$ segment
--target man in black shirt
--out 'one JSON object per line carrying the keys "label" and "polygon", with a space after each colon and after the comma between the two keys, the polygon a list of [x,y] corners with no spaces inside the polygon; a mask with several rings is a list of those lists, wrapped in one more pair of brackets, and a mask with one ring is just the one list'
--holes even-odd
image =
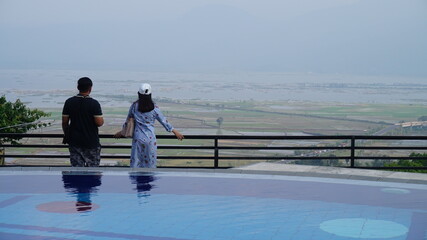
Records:
{"label": "man in black shirt", "polygon": [[78,86],[79,94],[68,99],[66,101],[63,108],[62,117],[62,127],[65,135],[64,142],[69,144],[70,158],[71,165],[74,167],[90,167],[99,166],[100,162],[100,154],[101,148],[98,133],[98,128],[104,124],[101,107],[98,101],[90,97],[89,95],[92,89],[92,81],[87,77],[83,77],[78,80]]}

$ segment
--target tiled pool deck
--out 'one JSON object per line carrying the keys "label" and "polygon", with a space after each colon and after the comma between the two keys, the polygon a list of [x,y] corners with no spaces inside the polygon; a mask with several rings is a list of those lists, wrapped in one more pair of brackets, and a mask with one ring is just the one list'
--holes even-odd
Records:
{"label": "tiled pool deck", "polygon": [[427,240],[427,179],[425,174],[396,174],[379,171],[339,169],[331,168],[326,169],[313,167],[300,168],[281,164],[258,164],[242,168],[225,170],[179,169],[154,169],[96,168],[88,169],[66,168],[0,168],[0,239],[16,240],[21,239],[98,239],[102,240],[133,239],[163,240],[216,239],[239,239],[261,240],[265,239],[304,240],[348,240],[352,239]]}

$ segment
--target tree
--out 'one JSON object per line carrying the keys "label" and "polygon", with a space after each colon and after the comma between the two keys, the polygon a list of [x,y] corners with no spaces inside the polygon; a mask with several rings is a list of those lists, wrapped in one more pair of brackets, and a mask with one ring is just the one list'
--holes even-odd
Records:
{"label": "tree", "polygon": [[[427,153],[412,153],[408,156],[411,157],[425,157],[425,159],[407,160],[402,160],[402,159],[397,162],[386,164],[383,166],[390,167],[427,167]],[[416,169],[414,170],[394,170],[397,171],[414,172],[427,173],[427,170]]]}
{"label": "tree", "polygon": [[[27,131],[50,125],[49,123],[43,123],[39,121],[37,122],[40,118],[50,116],[50,113],[46,113],[40,110],[36,109],[32,110],[28,108],[18,98],[14,103],[7,101],[4,95],[0,97],[0,133],[26,133]],[[19,144],[20,138],[0,138],[0,144],[3,144],[9,142],[13,144]]]}
{"label": "tree", "polygon": [[216,120],[217,122],[220,129],[222,122],[223,124],[223,119],[224,118],[220,117]]}
{"label": "tree", "polygon": [[413,160],[411,161],[413,162],[420,165],[424,167],[427,167],[427,153],[416,153],[414,152],[409,155],[411,157],[425,157],[425,159],[421,159]]}

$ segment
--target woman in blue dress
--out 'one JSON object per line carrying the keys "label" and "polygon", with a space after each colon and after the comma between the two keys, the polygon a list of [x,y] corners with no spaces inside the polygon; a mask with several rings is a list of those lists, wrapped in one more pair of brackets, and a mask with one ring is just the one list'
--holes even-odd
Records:
{"label": "woman in blue dress", "polygon": [[[155,168],[157,161],[157,145],[154,124],[156,120],[162,124],[166,131],[174,133],[178,140],[184,139],[184,136],[169,123],[160,110],[153,102],[151,96],[151,86],[145,82],[141,86],[138,92],[139,99],[132,104],[129,110],[127,118],[134,118],[135,122],[135,126],[132,143],[130,167],[135,168]],[[116,138],[123,137],[120,131],[115,134]]]}

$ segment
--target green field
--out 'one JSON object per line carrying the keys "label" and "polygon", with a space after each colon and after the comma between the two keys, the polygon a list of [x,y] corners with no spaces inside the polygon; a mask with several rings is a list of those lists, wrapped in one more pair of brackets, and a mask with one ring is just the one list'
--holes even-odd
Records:
{"label": "green field", "polygon": [[[303,134],[326,135],[370,135],[400,122],[416,121],[422,116],[427,116],[427,106],[420,104],[356,104],[262,101],[245,101],[209,102],[197,100],[185,101],[160,100],[157,103],[170,122],[185,135],[252,135],[256,134],[273,135],[299,135]],[[113,134],[120,129],[128,111],[128,107],[118,108],[110,108],[104,104],[103,108],[105,125],[99,129],[101,134]],[[213,152],[209,150],[181,150],[159,149],[159,156],[212,156]],[[212,160],[169,160],[159,159],[159,166],[212,166]],[[52,126],[37,131],[44,133],[61,133],[61,109],[42,109],[51,113],[50,119]],[[212,146],[212,141],[187,139],[182,142],[172,139],[159,139],[159,146],[166,145],[185,145]],[[285,153],[253,151],[240,152],[236,151],[225,151],[223,156],[232,156],[238,154],[245,156],[278,156]],[[257,142],[234,141],[221,143],[232,146],[259,146],[289,144],[275,141]],[[67,149],[7,149],[13,153],[38,154],[51,151],[67,153]],[[426,134],[426,130],[417,130],[397,128],[385,133],[385,135],[399,135]],[[13,163],[23,164],[27,163],[52,164],[48,161],[68,162],[64,159],[54,160],[44,160],[12,159]],[[221,161],[221,166],[235,166],[249,164],[257,161],[233,161]],[[103,149],[103,154],[130,154],[130,149]],[[130,140],[102,139],[102,144],[130,144]],[[28,139],[24,143],[39,143],[43,141],[49,144],[59,144],[61,140],[55,139],[48,140]],[[128,159],[108,162],[113,165],[129,165]],[[168,134],[160,125],[156,125],[156,133],[161,135]],[[348,154],[336,151],[334,155],[339,156]],[[216,120],[223,118],[221,125]],[[373,155],[378,153],[372,152]]]}

